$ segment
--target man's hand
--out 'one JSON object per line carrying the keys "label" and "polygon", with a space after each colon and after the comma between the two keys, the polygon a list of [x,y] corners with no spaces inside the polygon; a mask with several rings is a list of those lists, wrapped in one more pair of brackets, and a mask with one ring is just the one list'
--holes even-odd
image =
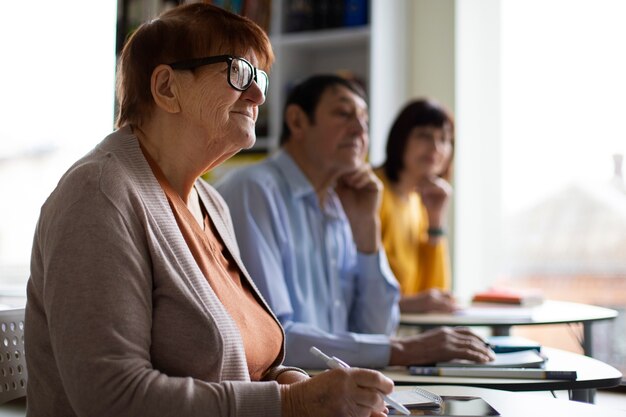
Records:
{"label": "man's hand", "polygon": [[457,359],[464,359],[483,363],[495,359],[495,355],[482,338],[477,335],[467,328],[461,327],[454,328],[442,327],[423,332],[419,335],[401,338],[395,338],[391,340],[391,350],[390,365],[401,365],[405,366],[412,365],[429,364]]}
{"label": "man's hand", "polygon": [[378,211],[380,206],[381,198],[382,184],[373,171],[370,165],[365,163],[357,169],[340,177],[335,188],[350,223],[357,249],[363,253],[375,253],[380,246],[380,224]]}

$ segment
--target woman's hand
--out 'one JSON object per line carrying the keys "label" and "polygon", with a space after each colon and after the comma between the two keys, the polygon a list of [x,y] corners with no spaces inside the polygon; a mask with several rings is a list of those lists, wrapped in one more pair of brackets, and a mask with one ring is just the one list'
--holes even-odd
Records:
{"label": "woman's hand", "polygon": [[406,313],[420,313],[433,312],[450,313],[454,311],[458,308],[452,294],[446,291],[435,288],[423,291],[415,295],[407,296],[402,297],[399,304],[401,312]]}
{"label": "woman's hand", "polygon": [[429,227],[436,228],[441,228],[446,218],[448,203],[452,192],[452,188],[448,182],[442,178],[438,177],[424,178],[416,187],[416,190],[420,196],[422,201],[428,213],[429,221]]}
{"label": "woman's hand", "polygon": [[382,398],[382,394],[390,394],[393,389],[393,382],[378,371],[356,368],[338,369],[326,371],[306,381],[293,384],[281,386],[283,417],[290,417],[385,417],[388,411]]}
{"label": "woman's hand", "polygon": [[391,352],[390,365],[417,365],[448,361],[455,359],[464,359],[484,363],[495,359],[495,355],[482,338],[467,328],[461,327],[451,328],[447,326],[426,331],[416,336],[391,339]]}

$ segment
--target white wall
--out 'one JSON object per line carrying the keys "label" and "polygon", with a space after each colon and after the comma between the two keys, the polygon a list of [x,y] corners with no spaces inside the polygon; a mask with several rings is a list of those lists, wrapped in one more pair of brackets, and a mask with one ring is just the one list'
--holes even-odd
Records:
{"label": "white wall", "polygon": [[454,245],[456,249],[453,264],[455,276],[455,294],[466,296],[494,280],[499,269],[499,233],[501,213],[500,206],[500,136],[500,0],[461,0],[456,3],[456,109],[457,137],[455,167],[455,192],[456,206],[455,217],[456,231]]}
{"label": "white wall", "polygon": [[409,21],[409,8],[412,0],[393,0],[393,7],[390,7],[390,0],[372,0],[370,13],[372,34],[371,39],[370,65],[371,73],[369,105],[371,117],[370,132],[370,160],[375,167],[384,161],[386,137],[393,121],[397,113],[409,96],[408,86],[409,58],[408,49],[410,40],[407,36]]}
{"label": "white wall", "polygon": [[463,298],[493,281],[498,270],[498,251],[500,215],[500,166],[500,43],[500,0],[413,0],[410,6],[407,36],[409,36],[408,87],[406,98],[425,96],[435,98],[454,112],[456,120],[456,150],[453,185],[455,190],[449,223],[454,280],[454,292]]}
{"label": "white wall", "polygon": [[455,75],[456,71],[455,38],[456,29],[455,24],[455,0],[420,0],[411,2],[410,19],[408,35],[410,37],[409,58],[409,97],[430,97],[439,101],[451,110],[455,109]]}

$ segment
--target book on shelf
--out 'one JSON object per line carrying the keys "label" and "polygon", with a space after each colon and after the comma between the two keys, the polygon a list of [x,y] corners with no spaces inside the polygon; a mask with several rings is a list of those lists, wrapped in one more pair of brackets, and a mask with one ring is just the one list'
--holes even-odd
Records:
{"label": "book on shelf", "polygon": [[368,24],[368,12],[367,8],[368,0],[285,0],[284,22],[285,32],[294,32],[335,28],[360,26]]}
{"label": "book on shelf", "polygon": [[461,359],[454,360],[446,362],[439,362],[435,365],[440,368],[451,367],[493,368],[541,368],[545,363],[546,359],[544,355],[535,350],[523,350],[523,351],[500,353],[496,353],[496,358],[490,362],[482,363]]}
{"label": "book on shelf", "polygon": [[543,294],[538,290],[529,290],[498,288],[491,288],[487,290],[475,293],[472,299],[472,303],[490,303],[525,306],[533,306],[540,305],[544,300]]}
{"label": "book on shelf", "polygon": [[229,11],[246,17],[258,24],[266,33],[269,33],[271,13],[271,0],[204,0],[204,1]]}
{"label": "book on shelf", "polygon": [[243,0],[204,0],[204,2],[209,3],[229,11],[237,14],[241,14],[243,6]]}
{"label": "book on shelf", "polygon": [[257,23],[266,33],[270,34],[271,8],[271,0],[245,0],[243,4],[241,14]]}
{"label": "book on shelf", "polygon": [[348,27],[366,25],[368,22],[368,0],[345,0],[344,5],[344,18],[343,25]]}
{"label": "book on shelf", "polygon": [[317,0],[314,2],[313,15],[313,25],[314,29],[321,29],[334,28],[343,26],[344,20],[344,1],[328,0]]}
{"label": "book on shelf", "polygon": [[285,32],[294,32],[312,30],[314,29],[314,0],[285,0],[284,21]]}

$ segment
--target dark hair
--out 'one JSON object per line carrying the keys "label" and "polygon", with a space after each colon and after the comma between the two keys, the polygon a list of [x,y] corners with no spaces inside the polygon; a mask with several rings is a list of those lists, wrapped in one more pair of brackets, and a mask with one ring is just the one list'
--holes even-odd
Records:
{"label": "dark hair", "polygon": [[297,84],[291,90],[286,101],[283,112],[283,124],[280,139],[280,146],[284,145],[292,134],[284,118],[288,106],[294,104],[299,106],[305,113],[311,122],[314,122],[315,111],[322,95],[328,89],[335,86],[344,86],[365,100],[366,96],[362,87],[354,81],[332,74],[322,74],[312,76]]}
{"label": "dark hair", "polygon": [[[454,152],[454,121],[450,112],[437,102],[427,99],[418,99],[407,104],[397,117],[394,122],[389,133],[386,148],[386,160],[383,166],[385,174],[391,182],[397,182],[399,179],[399,174],[404,168],[404,155],[406,148],[409,135],[413,128],[420,126],[430,126],[438,128],[442,128],[448,123],[452,131],[452,152]],[[451,167],[452,155],[450,161],[440,176],[449,180],[451,175]]]}
{"label": "dark hair", "polygon": [[117,90],[119,109],[116,124],[118,128],[126,124],[140,124],[146,116],[149,116],[154,104],[150,86],[151,74],[157,66],[185,59],[199,58],[215,54],[226,54],[243,55],[252,49],[257,55],[259,66],[267,72],[273,61],[274,57],[268,36],[256,23],[244,17],[232,13],[218,7],[202,3],[192,3],[171,9],[152,21],[142,24],[130,37],[125,44],[118,63]]}

